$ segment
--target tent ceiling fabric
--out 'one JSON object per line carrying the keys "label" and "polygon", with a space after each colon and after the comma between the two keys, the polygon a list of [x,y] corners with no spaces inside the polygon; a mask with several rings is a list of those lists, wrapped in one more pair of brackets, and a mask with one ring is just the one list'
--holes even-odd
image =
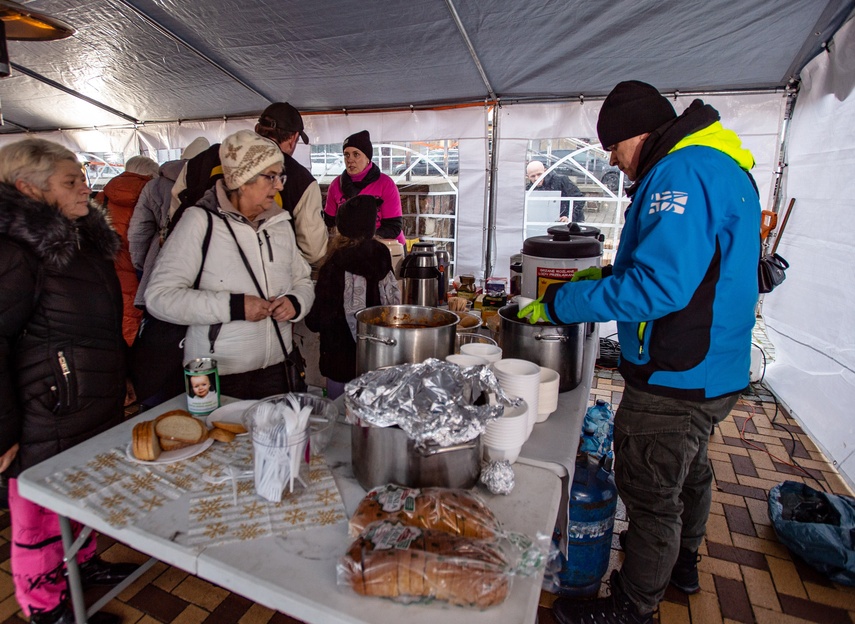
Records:
{"label": "tent ceiling fabric", "polygon": [[[780,88],[815,54],[852,11],[855,0],[690,0],[678,3],[659,0],[597,0],[474,2],[455,0],[417,0],[409,3],[370,0],[354,3],[323,0],[307,3],[249,0],[95,0],[82,4],[75,0],[33,0],[26,6],[69,23],[78,31],[68,39],[50,42],[8,42],[10,60],[19,70],[0,82],[0,101],[8,132],[128,124],[127,118],[147,122],[255,115],[271,101],[287,100],[303,111],[434,105],[485,100],[490,92],[451,13],[454,7],[492,90],[504,100],[603,96],[620,79],[645,79],[665,92]],[[102,108],[41,82],[38,75],[100,103]]]}

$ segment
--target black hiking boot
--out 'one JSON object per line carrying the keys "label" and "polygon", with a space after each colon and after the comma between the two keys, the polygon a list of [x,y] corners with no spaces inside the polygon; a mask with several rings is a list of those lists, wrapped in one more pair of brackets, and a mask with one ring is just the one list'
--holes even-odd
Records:
{"label": "black hiking boot", "polygon": [[696,551],[693,552],[681,547],[677,559],[671,573],[670,582],[673,586],[682,592],[690,595],[700,592],[699,578],[697,564],[701,557]]}
{"label": "black hiking boot", "polygon": [[[701,558],[697,551],[693,552],[681,547],[670,577],[670,584],[682,592],[689,595],[697,593],[700,591],[698,570],[697,565]],[[621,549],[626,550],[627,531],[625,530],[620,532],[618,538]]]}
{"label": "black hiking boot", "polygon": [[653,624],[653,612],[641,614],[635,605],[624,593],[620,585],[619,574],[616,569],[611,575],[610,580],[611,596],[589,600],[574,600],[562,597],[555,601],[552,607],[553,616],[559,624]]}

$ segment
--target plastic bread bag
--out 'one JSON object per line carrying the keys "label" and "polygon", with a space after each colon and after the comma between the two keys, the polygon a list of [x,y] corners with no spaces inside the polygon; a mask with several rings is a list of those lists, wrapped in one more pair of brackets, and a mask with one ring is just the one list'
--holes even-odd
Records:
{"label": "plastic bread bag", "polygon": [[352,543],[337,565],[337,579],[339,587],[349,587],[359,595],[383,597],[404,603],[427,602],[439,600],[459,606],[483,609],[502,604],[509,594],[514,576],[528,576],[544,567],[545,553],[522,534],[512,534],[498,538],[481,540],[429,529],[408,526],[395,522],[380,521],[370,524]]}
{"label": "plastic bread bag", "polygon": [[390,484],[373,488],[359,504],[349,522],[349,534],[355,538],[372,522],[385,520],[426,529],[438,530],[458,535],[482,539],[496,536],[500,531],[500,525],[494,514],[481,498],[470,490],[434,487],[417,489]]}

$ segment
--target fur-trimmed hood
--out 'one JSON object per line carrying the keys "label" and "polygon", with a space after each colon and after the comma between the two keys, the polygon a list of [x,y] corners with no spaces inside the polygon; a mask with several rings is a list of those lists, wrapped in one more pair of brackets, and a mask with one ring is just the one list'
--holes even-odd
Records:
{"label": "fur-trimmed hood", "polygon": [[67,218],[55,207],[26,196],[10,185],[0,183],[0,236],[6,236],[27,246],[48,267],[61,269],[69,263],[80,245],[91,247],[106,259],[112,260],[120,247],[120,238],[112,228],[105,212],[90,201],[89,214],[74,221]]}

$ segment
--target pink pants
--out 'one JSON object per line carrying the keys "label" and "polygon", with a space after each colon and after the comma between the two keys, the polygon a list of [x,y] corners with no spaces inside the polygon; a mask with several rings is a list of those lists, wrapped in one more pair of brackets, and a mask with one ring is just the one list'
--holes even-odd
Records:
{"label": "pink pants", "polygon": [[[57,514],[19,496],[16,479],[10,479],[8,497],[12,531],[11,562],[16,598],[25,615],[53,610],[67,599],[69,595],[63,560],[64,553]],[[94,531],[76,556],[79,563],[87,561],[95,555],[97,545]],[[76,537],[84,526],[72,522],[72,529]]]}

